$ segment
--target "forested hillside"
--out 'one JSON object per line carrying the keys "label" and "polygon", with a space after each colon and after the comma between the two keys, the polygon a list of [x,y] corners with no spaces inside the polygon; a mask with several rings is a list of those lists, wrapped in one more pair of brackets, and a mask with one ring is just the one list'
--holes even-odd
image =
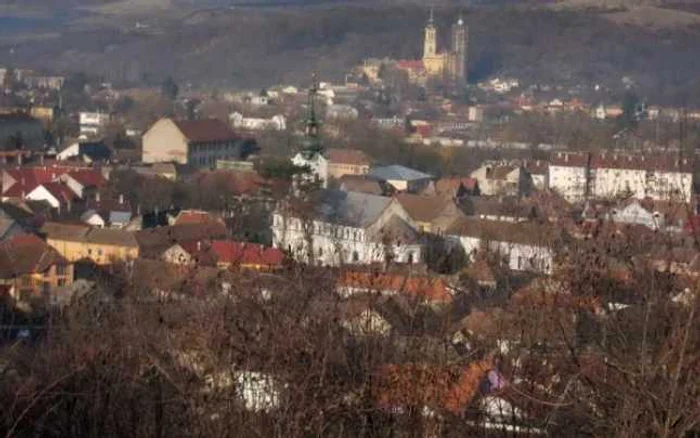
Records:
{"label": "forested hillside", "polygon": [[[171,73],[179,81],[210,86],[260,87],[277,82],[297,82],[306,78],[311,70],[319,70],[324,77],[339,79],[344,71],[366,57],[414,58],[420,55],[422,26],[426,17],[427,9],[417,6],[336,4],[302,8],[236,8],[206,9],[143,21],[138,29],[131,20],[85,22],[60,29],[60,37],[18,42],[16,38],[0,45],[0,63],[35,66],[60,71],[84,70],[116,82],[158,82]],[[516,76],[540,82],[599,83],[616,86],[624,75],[632,77],[646,94],[658,100],[675,101],[700,94],[700,84],[694,79],[700,66],[699,25],[657,28],[637,26],[611,20],[609,14],[596,9],[556,10],[548,8],[468,8],[466,16],[471,32],[471,78],[476,81],[495,74]],[[459,8],[443,7],[438,9],[436,19],[445,34]],[[11,59],[9,47],[15,48]]]}

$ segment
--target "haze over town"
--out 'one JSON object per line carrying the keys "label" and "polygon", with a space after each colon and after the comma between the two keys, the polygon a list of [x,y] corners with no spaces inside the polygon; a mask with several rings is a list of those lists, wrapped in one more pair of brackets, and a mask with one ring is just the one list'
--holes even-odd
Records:
{"label": "haze over town", "polygon": [[694,436],[700,433],[698,283],[700,276],[698,147],[700,140],[700,1],[405,1],[65,0],[0,0],[0,402],[0,431],[7,437],[233,436],[237,437]]}

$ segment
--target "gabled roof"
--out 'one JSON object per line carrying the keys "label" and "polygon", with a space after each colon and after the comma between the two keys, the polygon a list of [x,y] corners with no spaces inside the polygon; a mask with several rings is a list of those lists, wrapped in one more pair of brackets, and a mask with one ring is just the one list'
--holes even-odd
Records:
{"label": "gabled roof", "polygon": [[215,254],[218,262],[234,265],[249,265],[280,266],[285,257],[284,253],[278,249],[266,247],[262,245],[243,242],[238,242],[227,240],[213,240],[210,245],[211,249]]}
{"label": "gabled roof", "polygon": [[469,218],[460,218],[447,229],[446,234],[455,235],[465,237],[473,237],[489,241],[515,243],[519,244],[546,247],[550,245],[554,239],[558,237],[556,230],[547,225],[530,222],[517,222],[517,223]]}
{"label": "gabled roof", "polygon": [[63,183],[59,182],[50,182],[39,185],[46,189],[52,196],[62,204],[67,203],[77,198],[77,196],[68,186]]}
{"label": "gabled roof", "polygon": [[[412,219],[421,222],[431,222],[440,216],[451,206],[455,206],[454,202],[449,197],[435,196],[424,196],[405,193],[396,195],[397,200]],[[455,207],[455,218],[463,216]]]}
{"label": "gabled roof", "polygon": [[239,138],[229,127],[227,124],[217,119],[184,120],[172,119],[172,121],[188,140],[194,142],[213,142],[238,140]]}
{"label": "gabled roof", "polygon": [[380,196],[384,194],[385,192],[380,182],[366,177],[367,176],[353,175],[343,175],[339,180],[341,190],[371,194]]}
{"label": "gabled roof", "polygon": [[386,365],[380,368],[376,377],[376,384],[373,388],[374,396],[380,407],[385,409],[410,408],[421,408],[425,407],[440,411],[448,411],[454,414],[458,414],[464,411],[480,390],[481,383],[487,373],[493,369],[493,363],[489,358],[471,363],[465,367],[461,366],[443,366],[413,363],[392,365]]}
{"label": "gabled roof", "polygon": [[84,187],[101,187],[106,184],[106,180],[100,171],[95,169],[89,169],[91,170],[76,171],[72,171],[67,173],[68,177],[69,176]]}
{"label": "gabled roof", "polygon": [[223,224],[223,221],[219,218],[215,217],[209,213],[205,211],[197,210],[183,210],[178,213],[172,225],[197,224],[207,224],[212,223]]}
{"label": "gabled roof", "polygon": [[66,260],[52,248],[39,238],[33,235],[21,235],[0,243],[0,278],[7,279],[27,274],[43,272],[51,266],[61,263],[66,263]]}
{"label": "gabled roof", "polygon": [[130,231],[118,229],[100,228],[91,228],[85,236],[85,240],[90,243],[113,246],[117,246],[133,248],[138,248],[139,246],[135,234]]}
{"label": "gabled roof", "polygon": [[365,228],[375,223],[381,214],[391,202],[391,198],[356,192],[346,192],[338,190],[326,190],[321,195],[319,210],[319,219],[328,222],[348,226]]}
{"label": "gabled roof", "polygon": [[40,230],[40,233],[50,239],[55,240],[78,241],[82,241],[90,228],[89,226],[85,225],[67,224],[55,222],[46,222]]}
{"label": "gabled roof", "polygon": [[342,164],[362,166],[371,164],[369,157],[362,151],[354,149],[349,149],[331,148],[327,150],[327,156],[331,164]]}
{"label": "gabled roof", "polygon": [[429,302],[436,303],[447,303],[452,301],[452,297],[447,284],[443,279],[438,277],[414,276],[391,273],[367,272],[356,272],[348,271],[341,274],[338,280],[337,286],[341,287],[366,290],[368,292],[387,292],[408,297],[423,299]]}
{"label": "gabled roof", "polygon": [[375,179],[384,181],[393,180],[414,181],[419,180],[432,179],[431,175],[400,165],[391,165],[387,166],[383,166],[371,168],[368,175]]}

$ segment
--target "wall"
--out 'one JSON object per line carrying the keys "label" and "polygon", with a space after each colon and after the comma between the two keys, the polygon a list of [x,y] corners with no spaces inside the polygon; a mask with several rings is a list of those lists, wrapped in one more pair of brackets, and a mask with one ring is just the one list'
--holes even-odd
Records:
{"label": "wall", "polygon": [[152,126],[143,136],[143,163],[171,162],[173,161],[180,164],[187,164],[188,153],[187,140],[174,123],[168,119],[161,119]]}

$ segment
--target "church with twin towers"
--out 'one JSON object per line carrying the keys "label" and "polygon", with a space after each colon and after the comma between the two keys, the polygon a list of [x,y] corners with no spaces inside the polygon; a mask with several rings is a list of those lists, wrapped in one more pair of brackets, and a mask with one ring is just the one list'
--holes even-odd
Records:
{"label": "church with twin towers", "polygon": [[447,50],[438,53],[438,47],[437,28],[435,25],[433,10],[431,8],[430,17],[424,29],[424,39],[422,65],[425,75],[429,77],[437,78],[441,77],[446,79],[455,83],[466,83],[467,79],[468,59],[468,29],[461,14],[452,27],[451,32],[451,47]]}

